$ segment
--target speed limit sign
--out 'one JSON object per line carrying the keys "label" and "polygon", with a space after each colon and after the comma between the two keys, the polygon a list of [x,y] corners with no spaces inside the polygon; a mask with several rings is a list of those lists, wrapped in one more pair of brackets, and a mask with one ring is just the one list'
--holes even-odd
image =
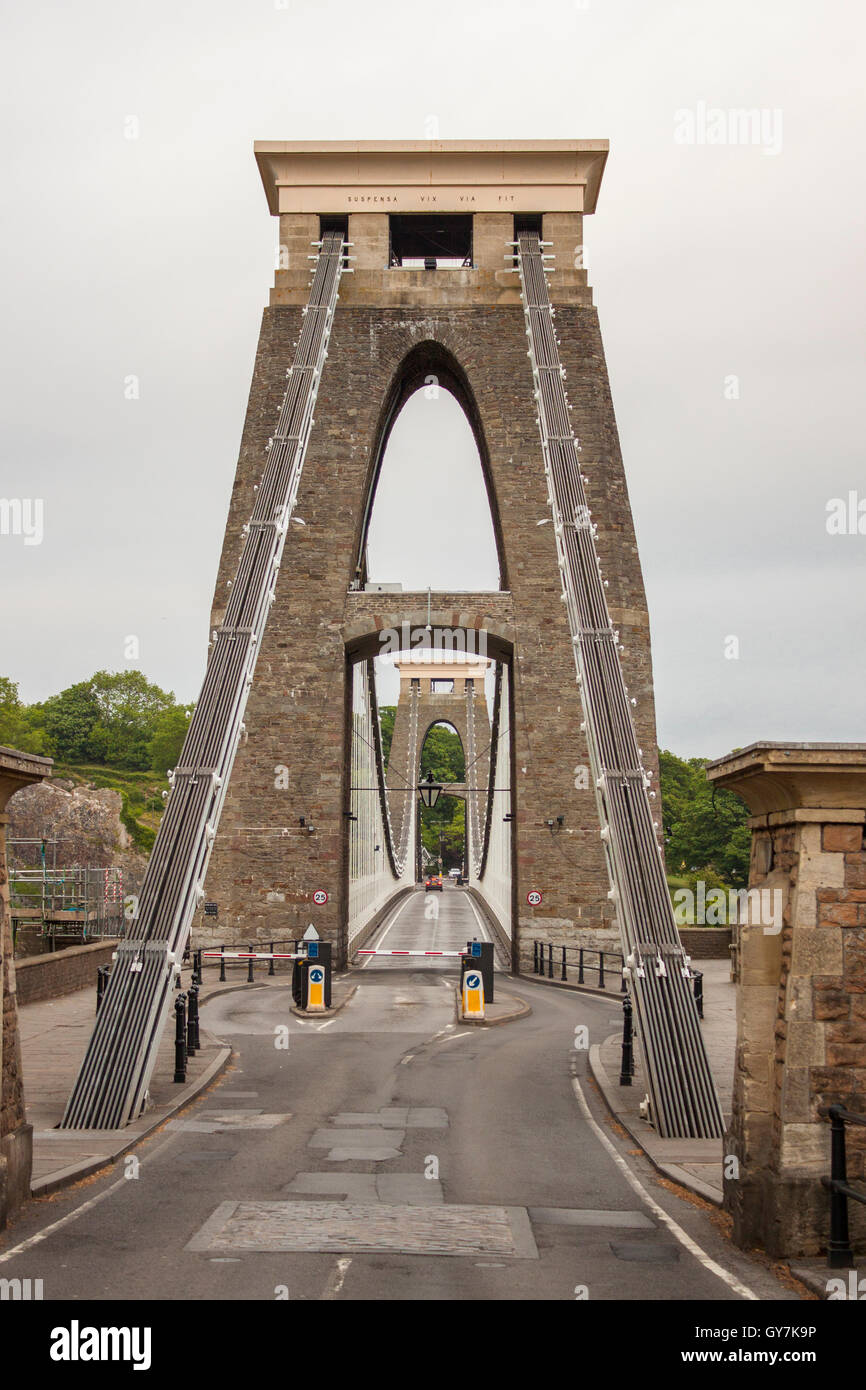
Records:
{"label": "speed limit sign", "polygon": [[328,893],[324,890],[316,890],[313,895],[313,902],[318,905],[323,905],[327,903],[329,899]]}
{"label": "speed limit sign", "polygon": [[536,906],[542,903],[543,896],[541,892],[537,890],[533,890],[527,893],[527,903],[532,906]]}

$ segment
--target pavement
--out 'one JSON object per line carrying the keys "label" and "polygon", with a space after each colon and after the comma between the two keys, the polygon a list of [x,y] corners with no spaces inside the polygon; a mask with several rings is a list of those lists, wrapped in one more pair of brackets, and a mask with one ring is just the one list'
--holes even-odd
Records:
{"label": "pavement", "polygon": [[[530,1004],[531,1011],[501,1027],[462,1028],[454,1017],[454,962],[375,957],[343,978],[353,992],[330,1018],[294,1015],[287,976],[210,990],[201,1017],[216,1046],[233,1049],[230,1061],[207,1089],[138,1144],[133,1172],[122,1165],[25,1205],[0,1240],[2,1276],[43,1279],[45,1299],[274,1300],[619,1300],[660,1301],[771,1299],[798,1300],[796,1288],[729,1243],[711,1211],[663,1185],[644,1154],[617,1131],[592,1085],[586,1049],[574,1045],[583,1028],[600,1047],[616,1025],[617,1000],[559,990],[499,973],[496,991]],[[404,932],[417,942],[468,939],[472,918],[466,895],[446,888],[435,923],[426,915],[425,894],[413,894],[397,917],[376,930],[378,944]]]}
{"label": "pavement", "polygon": [[[610,1110],[620,1124],[643,1149],[657,1170],[670,1179],[718,1206],[722,1205],[724,1140],[662,1139],[639,1114],[639,1106],[647,1091],[639,1045],[636,1038],[634,1052],[635,1073],[631,1087],[620,1087],[622,1027],[620,1022],[616,1031],[590,1049],[590,1068]],[[730,962],[709,960],[698,963],[704,975],[704,1016],[702,1032],[726,1124],[730,1123],[736,1038],[735,988],[730,979]]]}
{"label": "pavement", "polygon": [[[81,1064],[94,1024],[96,992],[95,984],[58,999],[19,1007],[19,1028],[27,1121],[33,1126],[33,1168],[31,1191],[34,1196],[44,1195],[83,1178],[117,1160],[206,1088],[227,1064],[232,1050],[210,1034],[206,1027],[200,1028],[201,1049],[188,1060],[185,1083],[174,1083],[174,1032],[172,1024],[166,1027],[150,1087],[150,1103],[142,1115],[128,1127],[116,1130],[58,1130],[65,1106]],[[185,989],[191,981],[191,972],[185,971],[181,980]],[[200,998],[202,1002],[216,991],[205,987]]]}

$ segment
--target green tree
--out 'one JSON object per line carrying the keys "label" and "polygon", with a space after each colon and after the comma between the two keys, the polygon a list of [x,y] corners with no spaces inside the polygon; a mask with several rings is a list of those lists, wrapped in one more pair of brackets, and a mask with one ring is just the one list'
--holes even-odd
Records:
{"label": "green tree", "polygon": [[191,703],[186,706],[175,705],[164,711],[158,716],[153,734],[148,744],[151,769],[163,775],[170,769],[177,766],[182,746],[194,707]]}
{"label": "green tree", "polygon": [[727,883],[740,887],[748,881],[750,837],[747,821],[749,813],[744,803],[732,793],[708,782],[705,769],[709,760],[698,758],[684,760],[665,750],[660,752],[660,775],[663,825],[668,869],[672,874],[688,876],[699,870],[711,869]]}
{"label": "green tree", "polygon": [[0,677],[0,746],[15,748],[25,752],[44,754],[46,742],[44,731],[39,727],[41,711],[38,706],[26,706],[20,701],[17,683],[5,677]]}
{"label": "green tree", "polygon": [[99,719],[100,709],[90,681],[77,683],[45,701],[43,706],[44,724],[49,750],[53,757],[69,762],[86,762],[91,755],[91,735]]}

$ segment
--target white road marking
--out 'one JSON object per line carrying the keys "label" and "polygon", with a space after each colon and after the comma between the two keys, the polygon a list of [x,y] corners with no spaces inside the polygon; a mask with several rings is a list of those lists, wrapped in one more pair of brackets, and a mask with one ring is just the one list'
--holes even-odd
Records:
{"label": "white road marking", "polygon": [[[375,942],[375,949],[379,948],[390,930],[395,924],[403,910],[414,898],[414,894],[410,893],[406,897],[398,906],[393,916]],[[362,969],[367,967],[374,956],[368,956],[361,967]]]}
{"label": "white road marking", "polygon": [[409,1054],[401,1060],[401,1065],[406,1065],[414,1059],[414,1054]]}
{"label": "white road marking", "polygon": [[611,1141],[594,1119],[577,1076],[572,1075],[572,1085],[577,1102],[586,1121],[633,1189],[661,1223],[671,1232],[681,1245],[709,1271],[724,1282],[744,1300],[760,1301],[756,1294],[706,1254],[686,1232],[650,1195],[637,1178]]}
{"label": "white road marking", "polygon": [[335,1020],[331,1019],[324,1023],[317,1026],[317,1031],[321,1031],[326,1028],[332,1025]]}
{"label": "white road marking", "polygon": [[[54,1232],[62,1228],[103,1201],[125,1185],[129,1179],[124,1175],[104,1190],[78,1207],[9,1250],[0,1254],[0,1263],[6,1262],[43,1241]],[[146,1158],[153,1159],[167,1146],[175,1142],[177,1135],[182,1130],[177,1130],[170,1134]],[[139,1162],[142,1166],[146,1160],[142,1157]],[[106,1162],[106,1167],[111,1166],[111,1162]]]}

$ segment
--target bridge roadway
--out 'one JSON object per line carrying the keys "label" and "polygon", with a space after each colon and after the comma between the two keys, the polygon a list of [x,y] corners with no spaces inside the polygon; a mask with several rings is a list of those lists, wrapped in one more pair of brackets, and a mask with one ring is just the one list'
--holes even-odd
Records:
{"label": "bridge roadway", "polygon": [[[357,989],[345,1008],[324,1023],[295,1017],[285,976],[210,997],[202,1022],[236,1050],[230,1069],[206,1094],[137,1149],[138,1167],[127,1162],[75,1189],[32,1204],[0,1239],[0,1277],[42,1278],[45,1300],[362,1300],[726,1300],[743,1298],[742,1285],[762,1299],[794,1298],[764,1267],[732,1248],[705,1211],[661,1186],[632,1143],[614,1129],[587,1077],[587,1051],[574,1045],[582,1028],[598,1043],[620,1024],[618,1001],[501,976],[500,986],[531,1003],[532,1015],[503,1026],[464,1028],[455,1022],[456,961],[393,958],[384,968],[358,966],[348,977]],[[438,921],[423,917],[426,894],[416,893],[377,933],[378,941],[410,941],[416,924],[426,939],[458,947],[467,937],[467,897],[449,885],[441,896]],[[235,1329],[200,1328],[196,1336],[248,1337],[242,1323]]]}
{"label": "bridge roadway", "polygon": [[[364,947],[369,950],[395,951],[400,950],[460,951],[472,940],[494,941],[495,969],[508,969],[508,961],[485,921],[483,915],[466,891],[444,879],[443,890],[417,891],[406,896],[386,918]],[[405,969],[410,962],[413,969],[447,971],[453,976],[460,963],[455,957],[412,957],[408,963],[404,956],[355,956],[355,964],[361,969]]]}

